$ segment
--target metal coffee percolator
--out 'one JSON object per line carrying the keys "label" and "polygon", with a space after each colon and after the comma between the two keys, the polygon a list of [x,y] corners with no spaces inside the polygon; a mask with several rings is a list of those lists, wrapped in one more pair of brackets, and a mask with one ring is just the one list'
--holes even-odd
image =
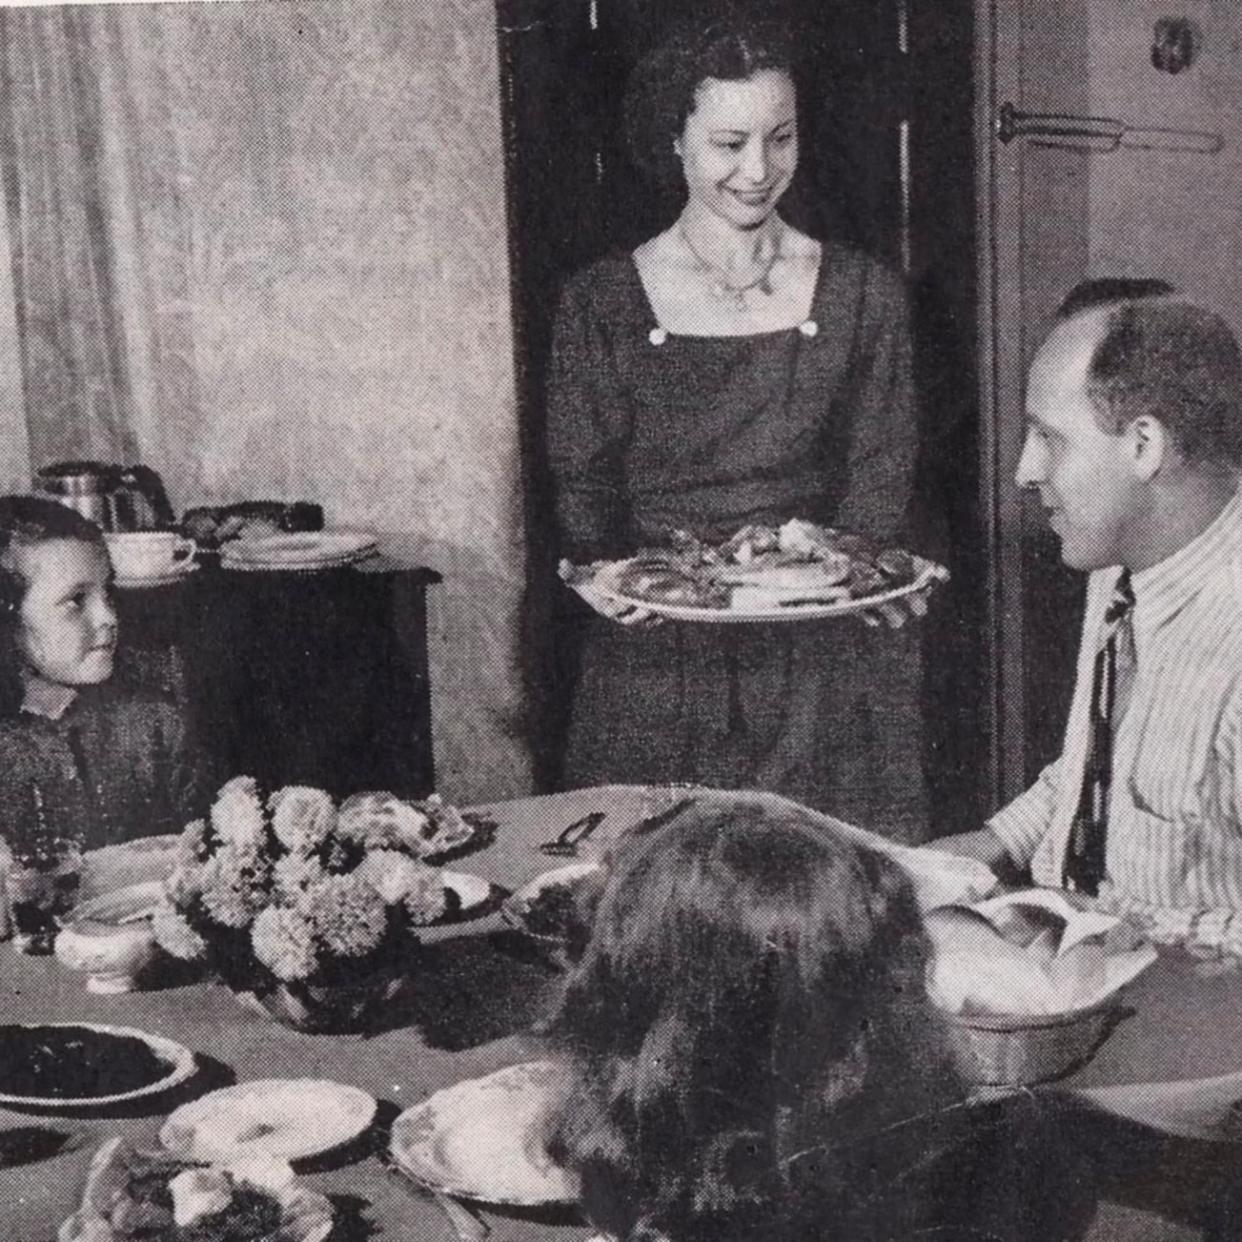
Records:
{"label": "metal coffee percolator", "polygon": [[55,463],[39,470],[34,477],[34,486],[39,492],[68,506],[109,532],[139,531],[165,528],[174,524],[175,518],[159,475],[151,468],[139,465],[122,466],[90,461]]}

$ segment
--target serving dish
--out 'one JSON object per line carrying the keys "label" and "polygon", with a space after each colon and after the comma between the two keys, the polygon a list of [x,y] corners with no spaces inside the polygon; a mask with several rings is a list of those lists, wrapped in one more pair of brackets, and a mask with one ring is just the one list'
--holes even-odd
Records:
{"label": "serving dish", "polygon": [[943,566],[915,557],[916,576],[910,582],[871,594],[857,597],[843,596],[838,588],[829,584],[820,592],[804,590],[789,592],[776,602],[779,594],[751,587],[735,589],[732,604],[725,607],[710,607],[662,602],[627,594],[620,580],[630,569],[629,561],[611,562],[600,566],[593,579],[595,589],[616,603],[644,610],[671,620],[716,624],[768,623],[826,619],[859,614],[921,592],[935,582],[944,580],[948,575]]}
{"label": "serving dish", "polygon": [[173,1111],[160,1131],[160,1141],[167,1150],[187,1159],[209,1163],[226,1163],[258,1155],[290,1161],[321,1155],[355,1140],[371,1126],[378,1106],[374,1098],[362,1089],[317,1078],[283,1079],[273,1078],[245,1082],[214,1091]]}
{"label": "serving dish", "polygon": [[[105,1048],[110,1040],[115,1046],[109,1056],[118,1058],[126,1055],[126,1050],[133,1046],[129,1041],[137,1040],[144,1044],[156,1061],[163,1063],[167,1069],[159,1078],[135,1088],[115,1093],[86,1096],[72,1096],[6,1093],[0,1093],[0,1105],[41,1110],[79,1109],[114,1105],[161,1094],[186,1081],[196,1072],[197,1064],[193,1053],[182,1045],[165,1037],[135,1028],[85,1022],[51,1022],[6,1024],[8,1028],[22,1027],[34,1032],[55,1028],[67,1034],[74,1030],[84,1030],[92,1033]],[[0,1027],[1,1036],[6,1027]]]}
{"label": "serving dish", "polygon": [[[268,1239],[272,1242],[326,1242],[333,1230],[333,1208],[329,1199],[299,1183],[288,1166],[275,1161],[253,1161],[227,1169],[192,1166],[166,1153],[139,1151],[121,1137],[107,1140],[92,1157],[80,1208],[62,1224],[56,1242],[134,1242],[153,1237]],[[179,1207],[192,1207],[194,1219],[177,1226]],[[221,1221],[221,1213],[240,1210],[251,1217]]]}
{"label": "serving dish", "polygon": [[1127,1013],[1116,996],[1096,1005],[1055,1014],[1023,1015],[941,1012],[957,1067],[967,1081],[983,1086],[1025,1087],[1056,1080],[1087,1064]]}
{"label": "serving dish", "polygon": [[394,1164],[415,1182],[436,1193],[497,1205],[525,1207],[576,1202],[579,1191],[577,1176],[553,1163],[546,1150],[547,1127],[562,1083],[562,1068],[549,1060],[513,1065],[482,1078],[465,1081],[436,1093],[402,1113],[393,1124],[390,1151]]}

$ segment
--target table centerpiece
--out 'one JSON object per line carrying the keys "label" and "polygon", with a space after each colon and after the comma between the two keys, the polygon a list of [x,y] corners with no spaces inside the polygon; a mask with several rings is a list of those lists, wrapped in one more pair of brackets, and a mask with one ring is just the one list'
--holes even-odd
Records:
{"label": "table centerpiece", "polygon": [[166,883],[167,903],[155,913],[154,930],[159,945],[178,959],[203,962],[244,1001],[288,1025],[307,1031],[364,1030],[402,987],[418,948],[416,929],[444,916],[448,902],[443,872],[425,860],[457,846],[474,831],[456,810],[435,799],[412,804],[385,793],[356,794],[337,806],[326,791],[304,786],[282,787],[265,800],[252,777],[234,777],[221,788],[207,818],[188,824],[178,843],[176,863]]}

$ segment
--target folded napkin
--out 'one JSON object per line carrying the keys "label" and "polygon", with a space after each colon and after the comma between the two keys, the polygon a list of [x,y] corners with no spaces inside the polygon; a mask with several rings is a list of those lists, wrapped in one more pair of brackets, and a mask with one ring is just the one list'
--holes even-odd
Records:
{"label": "folded napkin", "polygon": [[1036,889],[1007,894],[977,903],[940,909],[927,915],[927,925],[936,950],[929,988],[936,1002],[948,1012],[1025,1015],[1057,1015],[1101,1005],[1157,960],[1153,945],[1117,950],[1107,939],[1123,920],[1094,909],[1080,910],[1058,890]]}

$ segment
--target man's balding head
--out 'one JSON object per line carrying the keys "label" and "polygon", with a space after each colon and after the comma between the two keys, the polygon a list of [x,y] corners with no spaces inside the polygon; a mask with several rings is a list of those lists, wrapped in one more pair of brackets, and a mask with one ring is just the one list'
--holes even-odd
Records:
{"label": "man's balding head", "polygon": [[1167,430],[1174,448],[1189,468],[1242,469],[1242,350],[1231,327],[1221,315],[1176,296],[1151,296],[1100,305],[1067,318],[1087,317],[1101,325],[1087,370],[1086,388],[1104,430],[1117,434],[1142,415],[1157,419]]}

